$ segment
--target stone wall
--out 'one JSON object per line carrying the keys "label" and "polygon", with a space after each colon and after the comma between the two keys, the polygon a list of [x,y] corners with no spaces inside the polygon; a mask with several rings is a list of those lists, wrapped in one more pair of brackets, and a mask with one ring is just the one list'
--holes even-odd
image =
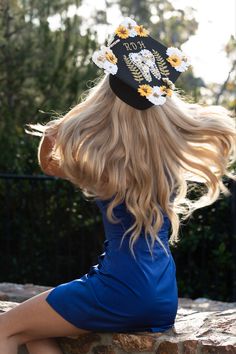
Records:
{"label": "stone wall", "polygon": [[[138,333],[111,333],[93,332],[81,335],[76,338],[62,337],[57,339],[61,346],[64,354],[126,354],[124,353],[160,354],[236,354],[236,303],[227,303],[201,298],[195,300],[179,298],[179,306],[174,329],[161,333],[140,332]],[[25,299],[26,294],[33,296],[32,291],[39,293],[47,289],[43,287],[36,287],[32,284],[19,284],[1,283],[0,288],[1,296],[4,301],[0,301],[0,313],[8,310],[18,305],[20,301],[13,303],[12,298],[16,299],[20,296]],[[19,354],[25,354],[28,352],[23,345],[20,349]]]}

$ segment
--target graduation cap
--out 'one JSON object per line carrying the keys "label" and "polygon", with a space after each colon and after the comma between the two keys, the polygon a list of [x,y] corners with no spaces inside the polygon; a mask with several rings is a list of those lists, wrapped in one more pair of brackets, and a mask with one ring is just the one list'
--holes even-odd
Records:
{"label": "graduation cap", "polygon": [[93,62],[99,67],[104,69],[105,73],[109,75],[109,80],[110,86],[114,93],[123,101],[136,109],[143,110],[155,105],[161,105],[165,103],[168,95],[170,98],[175,88],[174,83],[178,78],[181,73],[188,69],[190,62],[190,58],[177,48],[173,47],[168,48],[164,45],[150,36],[148,30],[141,25],[139,25],[132,19],[127,16],[115,30],[108,42],[106,46],[102,46],[99,50],[94,52],[92,58]]}

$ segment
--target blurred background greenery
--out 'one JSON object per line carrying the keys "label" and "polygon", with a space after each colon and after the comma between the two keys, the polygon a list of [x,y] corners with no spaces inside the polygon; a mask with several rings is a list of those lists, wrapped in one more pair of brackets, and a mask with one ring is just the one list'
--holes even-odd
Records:
{"label": "blurred background greenery", "polygon": [[[1,0],[0,5],[0,188],[1,207],[0,212],[0,281],[27,282],[53,286],[61,282],[66,282],[87,272],[89,267],[97,262],[97,254],[103,250],[104,235],[101,216],[96,205],[85,200],[80,191],[64,180],[44,176],[37,163],[37,150],[39,139],[24,133],[25,123],[47,122],[56,112],[62,114],[79,101],[80,95],[93,84],[92,81],[102,73],[91,61],[91,55],[106,38],[117,15],[132,16],[140,23],[149,28],[153,37],[158,39],[166,45],[180,47],[196,34],[199,26],[194,6],[182,7],[175,6],[178,1],[162,0],[112,0],[102,1],[102,6],[96,8],[93,1],[47,0]],[[228,301],[236,301],[236,267],[235,263],[236,239],[235,184],[225,179],[225,182],[233,192],[230,198],[221,197],[214,205],[194,213],[187,223],[182,224],[180,234],[181,242],[172,251],[177,267],[177,278],[179,289],[179,296],[195,298],[199,296]],[[193,101],[208,104],[220,104],[235,112],[236,102],[235,92],[236,42],[235,37],[231,34],[225,42],[222,48],[227,58],[227,73],[222,81],[206,81],[192,69],[181,75],[177,84]],[[207,32],[205,40],[211,45],[212,38],[207,38]],[[215,58],[207,58],[209,66]]]}

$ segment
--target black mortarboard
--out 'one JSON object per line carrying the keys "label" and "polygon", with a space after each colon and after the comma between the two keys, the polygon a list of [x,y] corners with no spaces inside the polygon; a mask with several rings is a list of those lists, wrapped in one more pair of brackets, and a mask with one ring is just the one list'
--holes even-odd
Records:
{"label": "black mortarboard", "polygon": [[160,105],[164,104],[166,100],[166,96],[171,96],[175,87],[174,82],[178,79],[179,75],[189,67],[190,61],[188,57],[181,51],[177,48],[173,47],[168,48],[161,43],[149,36],[149,32],[142,26],[137,25],[135,21],[130,18],[125,18],[120,25],[116,28],[115,33],[107,46],[102,46],[101,49],[93,54],[92,60],[109,75],[109,82],[112,90],[120,99],[136,109],[144,110],[154,105]]}

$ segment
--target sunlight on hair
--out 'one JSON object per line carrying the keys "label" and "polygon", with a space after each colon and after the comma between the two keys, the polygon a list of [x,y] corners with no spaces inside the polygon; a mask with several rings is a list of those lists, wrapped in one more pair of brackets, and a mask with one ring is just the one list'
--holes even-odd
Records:
{"label": "sunlight on hair", "polygon": [[[134,217],[134,223],[123,235],[122,240],[128,233],[132,232],[129,242],[130,248],[134,256],[133,248],[143,228],[146,237],[151,234],[151,241],[150,253],[156,240],[161,244],[168,256],[168,252],[158,235],[163,223],[163,212],[167,215],[171,223],[170,244],[175,245],[179,240],[180,221],[189,217],[194,210],[210,205],[218,199],[220,192],[229,196],[229,191],[222,181],[224,175],[236,180],[235,174],[230,169],[236,160],[236,139],[235,118],[227,109],[220,106],[202,106],[181,95],[177,89],[163,106],[154,106],[146,110],[137,110],[117,98],[110,88],[107,75],[96,81],[95,86],[87,90],[78,104],[62,117],[53,118],[46,124],[26,124],[40,135],[57,133],[56,142],[52,153],[71,182],[80,189],[87,198],[111,199],[107,209],[107,218],[114,223],[120,222],[113,214],[113,208],[121,202],[125,201],[127,209]],[[187,193],[197,187],[203,194],[196,201],[188,199]],[[31,135],[35,132],[26,131]]]}

